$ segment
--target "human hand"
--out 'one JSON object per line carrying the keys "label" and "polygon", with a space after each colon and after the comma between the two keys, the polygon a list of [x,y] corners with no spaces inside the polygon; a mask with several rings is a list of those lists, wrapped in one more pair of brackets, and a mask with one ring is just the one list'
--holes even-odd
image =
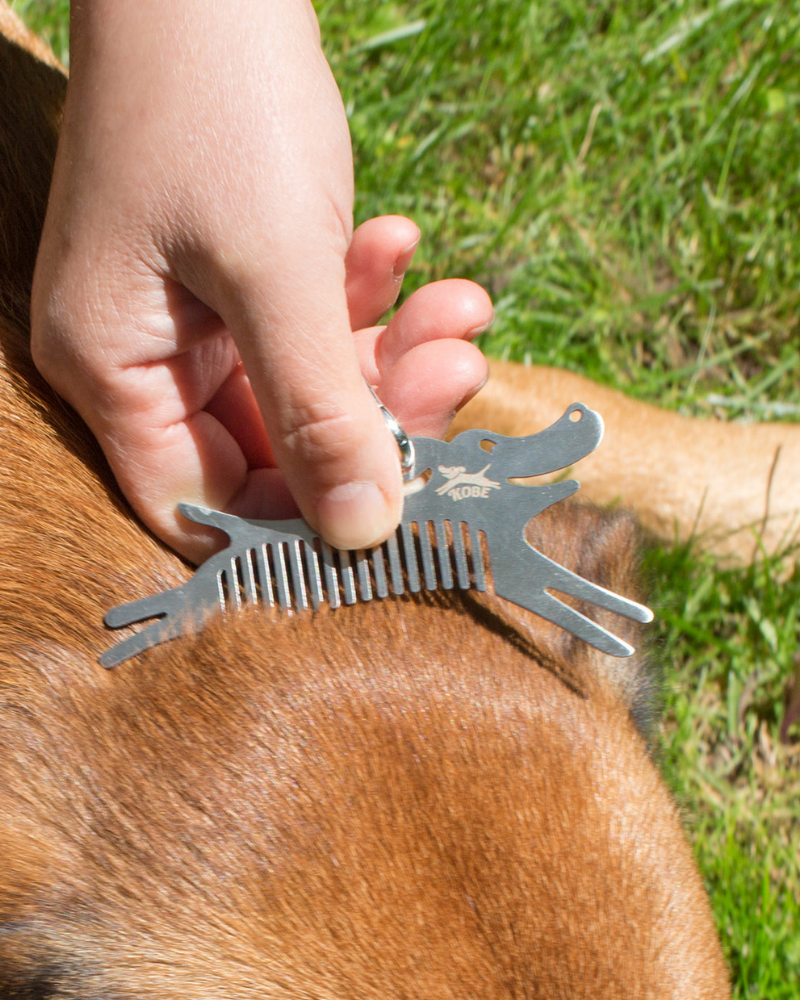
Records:
{"label": "human hand", "polygon": [[157,535],[193,561],[204,559],[219,542],[174,510],[181,500],[252,517],[292,516],[299,509],[333,546],[356,549],[387,537],[401,514],[401,485],[397,450],[364,383],[361,369],[409,433],[441,433],[452,412],[485,379],[485,362],[463,339],[488,324],[492,311],[484,292],[467,282],[440,282],[414,294],[383,331],[372,326],[394,301],[418,236],[416,226],[397,217],[372,220],[351,236],[352,174],[348,130],[339,94],[320,49],[314,12],[305,0],[238,0],[222,20],[212,0],[136,1],[94,0],[72,8],[71,75],[53,185],[33,289],[33,355],[46,378],[83,416],[102,446],[118,482],[138,514]]}

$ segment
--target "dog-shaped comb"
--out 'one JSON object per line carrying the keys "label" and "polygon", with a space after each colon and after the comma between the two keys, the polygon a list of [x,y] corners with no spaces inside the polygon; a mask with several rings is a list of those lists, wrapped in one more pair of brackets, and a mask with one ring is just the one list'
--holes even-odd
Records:
{"label": "dog-shaped comb", "polygon": [[[158,617],[155,622],[103,653],[100,663],[109,668],[157,644],[197,628],[213,613],[231,613],[247,605],[277,606],[287,613],[315,610],[325,601],[333,608],[401,593],[452,588],[486,590],[489,569],[495,594],[545,618],[602,651],[615,656],[629,656],[634,648],[554,596],[551,591],[575,597],[642,623],[654,618],[647,608],[588,581],[541,554],[524,539],[525,526],[537,514],[580,489],[576,480],[528,486],[509,481],[551,473],[568,467],[595,450],[604,432],[600,415],[575,402],[557,422],[539,433],[514,438],[472,428],[450,442],[414,437],[402,522],[394,534],[380,546],[353,552],[331,549],[303,519],[271,522],[250,520],[187,504],[180,505],[180,512],[190,520],[222,530],[231,539],[227,548],[208,559],[183,586],[111,609],[104,618],[108,627],[118,628]],[[481,535],[490,561],[486,567]]]}

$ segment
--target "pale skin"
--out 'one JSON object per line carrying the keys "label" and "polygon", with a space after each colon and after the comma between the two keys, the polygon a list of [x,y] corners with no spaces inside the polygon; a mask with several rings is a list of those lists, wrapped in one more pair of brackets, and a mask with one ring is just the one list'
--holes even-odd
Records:
{"label": "pale skin", "polygon": [[413,222],[394,216],[373,219],[352,232],[353,176],[348,127],[337,88],[321,50],[316,19],[308,0],[236,0],[223,10],[212,0],[72,0],[71,75],[50,200],[34,283],[32,312],[33,356],[46,378],[81,414],[97,437],[124,492],[138,514],[159,537],[194,562],[205,558],[218,542],[174,510],[181,499],[259,519],[296,515],[297,509],[335,546],[364,547],[388,537],[401,516],[402,490],[398,451],[366,386],[365,376],[410,434],[441,435],[455,410],[486,380],[485,360],[469,341],[492,321],[491,303],[480,287],[462,280],[437,281],[412,295],[386,327],[374,326],[395,300],[420,235]]}

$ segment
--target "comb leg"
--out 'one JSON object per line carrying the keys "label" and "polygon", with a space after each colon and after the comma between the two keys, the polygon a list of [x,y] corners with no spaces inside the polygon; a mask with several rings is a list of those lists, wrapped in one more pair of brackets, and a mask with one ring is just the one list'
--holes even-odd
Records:
{"label": "comb leg", "polygon": [[273,591],[271,570],[269,564],[268,547],[266,543],[262,543],[256,551],[256,564],[260,585],[261,600],[263,604],[270,608],[274,606],[275,602]]}
{"label": "comb leg", "polygon": [[460,589],[469,589],[470,584],[469,575],[469,571],[464,543],[463,531],[465,526],[464,522],[452,521],[451,528],[453,540],[453,550],[455,562],[458,585]]}
{"label": "comb leg", "polygon": [[448,590],[453,588],[453,577],[450,556],[449,545],[444,521],[438,520],[434,522],[436,544],[439,569],[442,587]]}
{"label": "comb leg", "polygon": [[479,591],[486,591],[486,578],[482,550],[480,532],[470,524],[469,527],[470,552],[475,584],[475,588]]}
{"label": "comb leg", "polygon": [[295,604],[297,610],[303,611],[308,609],[308,603],[301,554],[301,547],[305,544],[298,539],[287,543],[291,576],[291,581]]}
{"label": "comb leg", "polygon": [[256,581],[256,573],[254,563],[255,554],[253,549],[247,549],[243,557],[243,567],[245,598],[247,605],[251,606],[257,603],[258,593]]}
{"label": "comb leg", "polygon": [[355,554],[355,560],[359,591],[361,599],[365,601],[372,601],[372,589],[367,558],[365,550],[358,550]]}
{"label": "comb leg", "polygon": [[408,576],[409,590],[413,593],[419,592],[421,587],[414,535],[412,524],[401,523],[401,533],[402,537],[406,571]]}
{"label": "comb leg", "polygon": [[390,570],[392,590],[394,594],[402,594],[404,591],[404,584],[401,557],[398,542],[399,530],[390,536],[386,543]]}
{"label": "comb leg", "polygon": [[495,586],[495,594],[527,609],[558,626],[566,630],[600,651],[616,657],[628,657],[635,651],[632,646],[617,637],[598,624],[576,611],[554,597],[542,591],[532,596],[528,588],[502,587]]}
{"label": "comb leg", "polygon": [[349,551],[343,550],[337,550],[339,557],[342,584],[344,595],[344,603],[347,605],[355,604],[357,598],[355,584],[355,577],[351,561],[351,557]]}
{"label": "comb leg", "polygon": [[377,597],[382,598],[387,597],[389,593],[384,560],[384,548],[382,544],[372,549],[372,559],[373,571],[375,582],[375,590]]}
{"label": "comb leg", "polygon": [[554,590],[594,604],[633,620],[643,623],[648,623],[653,620],[653,613],[646,607],[621,596],[587,580],[557,564],[547,559],[535,550],[531,550],[547,564],[545,570],[541,575],[547,590]]}
{"label": "comb leg", "polygon": [[433,522],[423,521],[418,522],[418,537],[420,549],[420,554],[425,583],[425,588],[430,591],[436,590],[438,585],[436,576],[433,549],[430,538],[429,529],[429,525]]}
{"label": "comb leg", "polygon": [[241,611],[242,605],[240,586],[240,569],[238,557],[235,555],[230,558],[228,567],[222,572],[226,574],[227,580],[227,594],[229,603],[232,610]]}
{"label": "comb leg", "polygon": [[278,603],[281,610],[287,610],[291,608],[291,597],[289,581],[283,544],[279,542],[270,544],[275,574],[275,588],[277,592]]}
{"label": "comb leg", "polygon": [[323,598],[322,585],[318,556],[312,544],[305,542],[301,544],[305,552],[305,557],[309,596],[313,610],[318,610]]}

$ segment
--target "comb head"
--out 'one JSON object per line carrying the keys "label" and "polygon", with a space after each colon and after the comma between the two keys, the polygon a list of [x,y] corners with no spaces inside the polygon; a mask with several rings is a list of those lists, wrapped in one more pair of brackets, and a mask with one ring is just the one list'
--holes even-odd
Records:
{"label": "comb head", "polygon": [[478,430],[466,431],[449,443],[427,438],[414,439],[415,465],[409,475],[417,477],[406,498],[403,518],[396,532],[379,547],[352,552],[332,549],[302,520],[271,522],[246,519],[183,503],[178,510],[188,519],[223,530],[230,538],[229,546],[206,561],[183,586],[109,610],[105,623],[113,629],[155,618],[159,619],[107,651],[99,661],[108,668],[159,643],[196,628],[212,613],[232,613],[248,605],[262,605],[289,613],[316,610],[325,602],[333,608],[401,593],[452,588],[486,590],[487,573],[481,539],[489,552],[494,590],[499,595],[551,621],[612,656],[629,656],[633,648],[552,595],[550,590],[577,597],[641,622],[653,620],[650,610],[587,581],[535,551],[524,538],[524,526],[543,510],[578,490],[574,480],[533,487],[510,482],[511,477],[534,476],[562,469],[595,449],[602,435],[601,418],[581,404],[573,404],[559,421],[538,434],[516,439]]}

